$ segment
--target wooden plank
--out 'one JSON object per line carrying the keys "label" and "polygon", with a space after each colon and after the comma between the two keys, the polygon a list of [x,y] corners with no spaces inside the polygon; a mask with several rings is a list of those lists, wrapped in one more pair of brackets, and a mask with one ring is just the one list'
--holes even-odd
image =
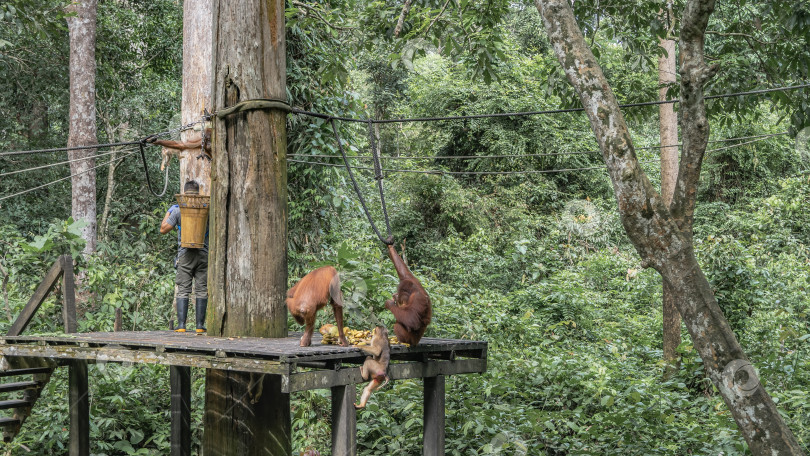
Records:
{"label": "wooden plank", "polygon": [[356,411],[354,405],[356,398],[356,393],[355,384],[337,386],[331,388],[331,408],[332,430],[332,456],[356,456],[357,452]]}
{"label": "wooden plank", "polygon": [[191,410],[190,406],[191,384],[191,371],[190,367],[178,366],[170,366],[171,403],[171,456],[191,456]]}
{"label": "wooden plank", "polygon": [[16,382],[0,384],[0,393],[5,393],[21,391],[31,388],[36,388],[39,384],[39,382],[33,381],[22,381],[20,382]]}
{"label": "wooden plank", "polygon": [[75,285],[73,267],[73,258],[69,255],[63,255],[58,259],[61,263],[63,280],[63,319],[66,333],[75,333],[78,331],[76,318]]}
{"label": "wooden plank", "polygon": [[7,334],[11,336],[16,336],[23,332],[28,325],[38,309],[56,283],[62,272],[62,262],[58,259],[52,266],[26,305],[9,330]]}
{"label": "wooden plank", "polygon": [[[260,358],[274,359],[294,363],[309,363],[323,361],[337,361],[360,364],[365,360],[365,355],[356,347],[323,346],[299,347],[297,338],[291,337],[280,339],[254,338],[225,338],[208,336],[200,337],[168,331],[122,331],[120,332],[73,334],[62,336],[6,336],[3,340],[8,344],[16,344],[37,342],[69,344],[73,345],[81,343],[101,345],[115,344],[146,349],[154,349],[161,348],[166,350],[207,352],[213,355],[217,350],[229,357]],[[420,360],[426,358],[436,358],[451,359],[454,352],[457,357],[485,358],[487,342],[474,341],[442,340],[435,339],[431,342],[414,347],[392,346],[391,356],[392,360]]]}
{"label": "wooden plank", "polygon": [[89,407],[88,382],[88,370],[86,361],[71,361],[69,365],[69,395],[70,433],[69,452],[69,456],[89,456],[89,422],[90,418]]}
{"label": "wooden plank", "polygon": [[14,408],[27,407],[31,405],[28,401],[19,399],[12,400],[6,400],[0,401],[0,409],[10,409]]}
{"label": "wooden plank", "polygon": [[445,376],[439,375],[434,377],[428,377],[424,379],[424,407],[423,412],[424,416],[423,427],[423,456],[443,456],[445,447]]}
{"label": "wooden plank", "polygon": [[[389,377],[393,380],[432,377],[439,375],[449,375],[471,373],[481,373],[486,371],[486,360],[478,359],[461,359],[454,361],[448,361],[432,360],[425,362],[402,363],[389,365]],[[359,368],[352,367],[338,370],[321,370],[306,372],[292,373],[282,379],[282,392],[295,392],[316,389],[330,388],[336,386],[363,383]]]}
{"label": "wooden plank", "polygon": [[1,418],[0,419],[0,427],[15,426],[20,424],[20,420],[19,420],[15,418],[7,417],[3,417]]}
{"label": "wooden plank", "polygon": [[140,363],[194,367],[282,375],[289,373],[289,367],[276,361],[239,358],[221,358],[216,356],[178,353],[131,350],[124,348],[57,346],[19,345],[0,345],[0,355],[24,357],[39,357],[70,360],[76,359],[88,361]]}
{"label": "wooden plank", "polygon": [[19,376],[24,375],[43,374],[47,374],[51,373],[53,369],[49,367],[37,367],[33,368],[13,369],[4,371],[0,371],[0,377]]}

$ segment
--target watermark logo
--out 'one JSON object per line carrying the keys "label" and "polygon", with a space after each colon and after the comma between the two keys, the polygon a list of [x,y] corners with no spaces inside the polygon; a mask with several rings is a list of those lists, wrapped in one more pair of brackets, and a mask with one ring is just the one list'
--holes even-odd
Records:
{"label": "watermark logo", "polygon": [[488,445],[488,454],[503,455],[526,456],[528,453],[528,447],[524,440],[517,435],[506,431],[503,431],[495,435]]}
{"label": "watermark logo", "polygon": [[760,385],[759,378],[755,369],[751,363],[747,360],[735,359],[726,365],[722,374],[722,381],[727,387],[741,397],[747,397],[752,395],[756,392]]}
{"label": "watermark logo", "polygon": [[587,239],[595,237],[602,231],[603,218],[600,210],[591,202],[587,200],[573,200],[567,202],[561,214],[561,219],[564,229],[571,235],[582,237]]}

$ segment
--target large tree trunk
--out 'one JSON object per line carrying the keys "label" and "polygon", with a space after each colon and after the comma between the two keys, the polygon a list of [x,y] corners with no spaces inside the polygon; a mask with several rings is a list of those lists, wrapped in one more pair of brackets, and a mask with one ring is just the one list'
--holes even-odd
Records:
{"label": "large tree trunk", "polygon": [[667,208],[662,197],[652,186],[639,166],[629,132],[615,97],[598,63],[588,47],[576,22],[569,0],[535,0],[555,52],[569,81],[579,94],[608,168],[623,225],[645,265],[657,269],[678,299],[676,303],[708,375],[723,397],[751,450],[756,455],[792,455],[804,453],[765,390],[718,306],[709,284],[698,265],[693,251],[691,231],[700,167],[708,139],[709,129],[703,97],[703,85],[718,69],[705,66],[703,58],[704,33],[715,2],[711,0],[689,0],[682,17],[681,44],[681,106],[684,146],[671,209]]}
{"label": "large tree trunk", "polygon": [[[86,146],[97,144],[95,102],[95,76],[96,70],[95,55],[97,0],[78,0],[67,8],[76,15],[67,17],[70,45],[69,69],[70,91],[69,128],[68,147]],[[82,231],[82,236],[86,242],[84,253],[89,254],[96,251],[96,173],[92,169],[95,165],[95,159],[88,159],[70,163],[71,174],[75,175],[72,179],[72,208],[71,213],[74,220],[84,219],[88,224]],[[68,156],[70,160],[95,156],[96,149],[70,150]]]}
{"label": "large tree trunk", "polygon": [[[212,6],[209,0],[185,0],[184,5],[183,46],[183,69],[181,115],[183,125],[201,120],[204,110],[208,105],[211,93]],[[180,191],[188,180],[196,180],[200,186],[200,195],[210,195],[210,180],[211,162],[205,158],[198,158],[202,153],[197,150],[192,150],[180,155]],[[199,139],[204,125],[199,125],[193,130],[188,130],[181,133],[181,141],[191,142]]]}
{"label": "large tree trunk", "polygon": [[[659,108],[659,130],[660,134],[661,192],[664,203],[668,208],[671,204],[678,173],[678,155],[679,148],[675,146],[678,142],[677,121],[673,104],[661,104]],[[677,349],[681,341],[681,321],[675,301],[676,297],[665,282],[662,287],[663,321],[663,359],[666,365],[664,377],[668,378],[677,371],[679,366]],[[676,42],[671,39],[661,39],[658,44],[666,54],[659,57],[658,63],[659,85],[659,100],[664,101],[669,99],[667,93],[669,88],[676,83],[676,65],[675,60]],[[671,10],[666,13],[671,15]]]}
{"label": "large tree trunk", "polygon": [[[215,120],[213,136],[214,164],[211,177],[211,230],[209,268],[209,288],[211,295],[207,325],[210,335],[232,336],[286,337],[287,233],[286,113],[280,111],[252,110]],[[214,4],[214,77],[212,87],[212,105],[220,110],[245,100],[259,98],[286,99],[285,25],[283,1],[217,0]],[[291,454],[289,394],[281,394],[279,379],[273,376],[258,377],[243,373],[209,370],[207,374],[205,425],[203,444],[205,455]]]}

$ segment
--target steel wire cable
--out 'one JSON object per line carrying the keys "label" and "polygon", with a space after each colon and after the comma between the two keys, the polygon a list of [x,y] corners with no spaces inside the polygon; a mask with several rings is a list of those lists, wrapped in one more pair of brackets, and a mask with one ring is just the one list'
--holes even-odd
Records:
{"label": "steel wire cable", "polygon": [[72,174],[62,178],[34,187],[6,196],[0,197],[0,201],[3,201],[13,197],[18,196],[43,188],[47,187],[82,174],[92,171],[100,167],[106,166],[116,160],[118,165],[125,159],[138,152],[136,151],[132,151],[119,158],[109,160],[101,164],[95,166],[87,170]]}
{"label": "steel wire cable", "polygon": [[48,168],[80,161],[85,161],[122,152],[138,150],[134,148],[127,148],[125,149],[116,149],[116,150],[94,155],[89,157],[85,157],[54,163],[28,168],[0,173],[0,177],[3,177],[36,170],[44,169]]}
{"label": "steel wire cable", "polygon": [[[599,153],[602,151],[598,150],[594,150],[577,152],[559,152],[528,154],[475,155],[457,156],[448,155],[440,156],[428,156],[424,157],[412,156],[380,156],[381,159],[390,160],[403,160],[410,159],[415,160],[452,159],[473,159],[512,158],[527,158],[552,156],[585,155]],[[788,131],[778,133],[757,135],[711,140],[707,143],[727,142],[754,138],[762,140],[777,136],[787,135]],[[319,154],[290,154],[287,156],[305,158],[332,158],[337,156],[333,155]],[[635,150],[639,150],[662,149],[682,146],[682,143],[669,145],[636,147]],[[371,160],[374,157],[362,156],[349,156],[350,159]],[[730,146],[729,148],[744,144],[748,144],[759,141],[751,141]],[[720,148],[705,151],[705,152],[720,150],[724,149]]]}
{"label": "steel wire cable", "polygon": [[[365,119],[333,116],[295,108],[291,109],[291,113],[326,119],[331,119],[350,122],[369,122],[383,124],[389,123],[420,122],[477,119],[505,117],[513,117],[583,112],[585,108],[573,108],[535,111],[513,112],[469,115],[422,117],[387,119]],[[710,100],[785,91],[796,90],[810,87],[810,83],[796,85],[725,94],[704,96],[704,100]],[[679,103],[680,99],[621,104],[617,105],[620,108],[640,107]]]}

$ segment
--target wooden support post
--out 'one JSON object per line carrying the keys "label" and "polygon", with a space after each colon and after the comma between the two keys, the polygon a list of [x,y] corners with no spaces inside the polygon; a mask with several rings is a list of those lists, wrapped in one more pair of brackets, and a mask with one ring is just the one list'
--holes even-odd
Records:
{"label": "wooden support post", "polygon": [[191,456],[191,428],[190,424],[191,416],[190,400],[191,390],[191,371],[190,367],[178,366],[170,366],[171,408],[171,456]]}
{"label": "wooden support post", "polygon": [[69,361],[69,404],[70,426],[69,456],[89,456],[90,451],[89,436],[89,407],[88,384],[88,369],[86,361],[74,361]]}
{"label": "wooden support post", "polygon": [[[119,307],[115,309],[114,331],[119,333],[122,329],[123,320],[122,309],[123,308]],[[171,328],[169,329],[173,329],[175,328]]]}
{"label": "wooden support post", "polygon": [[75,285],[73,269],[73,260],[71,256],[67,255],[62,255],[60,259],[63,275],[63,319],[66,333],[75,333],[78,331],[77,324],[77,317],[75,297]]}
{"label": "wooden support post", "polygon": [[445,444],[445,378],[442,374],[434,377],[428,377],[424,379],[424,407],[423,452],[423,456],[443,456]]}
{"label": "wooden support post", "polygon": [[357,452],[356,425],[356,410],[354,406],[356,399],[356,388],[354,384],[349,385],[331,387],[331,407],[332,429],[332,456],[355,456]]}
{"label": "wooden support post", "polygon": [[204,415],[203,453],[207,456],[292,455],[291,439],[290,394],[281,393],[281,375],[271,375],[215,369],[206,369],[206,407]]}

